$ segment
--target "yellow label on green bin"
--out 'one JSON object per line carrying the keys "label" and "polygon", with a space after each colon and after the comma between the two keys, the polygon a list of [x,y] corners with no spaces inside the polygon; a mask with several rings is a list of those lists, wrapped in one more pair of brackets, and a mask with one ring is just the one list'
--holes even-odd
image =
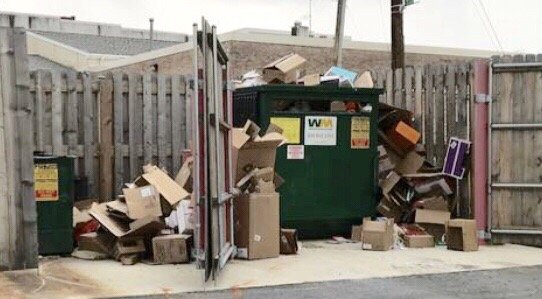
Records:
{"label": "yellow label on green bin", "polygon": [[58,176],[58,168],[57,164],[35,164],[34,169],[34,181],[35,197],[36,201],[56,201],[59,199]]}
{"label": "yellow label on green bin", "polygon": [[351,117],[351,149],[366,149],[370,147],[370,121],[369,117]]}
{"label": "yellow label on green bin", "polygon": [[272,117],[270,120],[271,123],[280,127],[283,131],[282,135],[287,139],[287,143],[292,144],[300,144],[300,136],[301,122],[300,118],[282,117]]}

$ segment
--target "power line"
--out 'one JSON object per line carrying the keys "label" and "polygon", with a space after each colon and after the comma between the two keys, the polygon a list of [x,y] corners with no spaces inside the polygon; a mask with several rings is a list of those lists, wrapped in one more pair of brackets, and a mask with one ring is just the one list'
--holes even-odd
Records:
{"label": "power line", "polygon": [[488,22],[491,29],[498,44],[501,52],[505,52],[503,50],[502,44],[492,23],[488,13],[482,0],[478,0],[482,8],[482,10],[487,19]]}
{"label": "power line", "polygon": [[504,53],[504,51],[499,39],[492,25],[488,15],[487,16],[487,11],[483,16],[481,10],[482,10],[477,4],[482,5],[484,4],[479,1],[481,0],[475,1],[477,0],[471,0],[472,3],[475,9],[477,14],[480,19],[489,38],[494,47],[502,53]]}

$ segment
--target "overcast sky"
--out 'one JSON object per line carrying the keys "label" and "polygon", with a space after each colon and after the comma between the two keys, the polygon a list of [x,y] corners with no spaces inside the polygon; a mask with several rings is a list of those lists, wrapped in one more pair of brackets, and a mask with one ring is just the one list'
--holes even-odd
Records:
{"label": "overcast sky", "polygon": [[[148,28],[148,17],[154,17],[156,30],[190,33],[192,23],[199,21],[202,15],[218,27],[219,33],[246,27],[285,30],[289,30],[294,21],[299,20],[308,26],[309,20],[309,3],[312,3],[312,30],[319,33],[334,33],[337,0],[82,0],[0,0],[0,11],[6,11],[58,15],[75,15],[78,20],[101,22],[118,23],[125,27]],[[542,0],[422,0],[417,4],[407,7],[404,19],[405,40],[406,44],[484,49],[498,51],[542,53],[542,34],[538,31],[541,24]],[[345,34],[356,40],[390,42],[389,0],[347,0]]]}

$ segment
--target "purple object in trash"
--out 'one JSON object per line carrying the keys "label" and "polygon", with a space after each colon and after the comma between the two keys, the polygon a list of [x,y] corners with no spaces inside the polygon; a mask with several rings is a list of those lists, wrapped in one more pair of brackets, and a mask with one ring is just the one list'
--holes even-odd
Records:
{"label": "purple object in trash", "polygon": [[450,176],[458,179],[462,179],[464,175],[465,171],[465,163],[470,150],[471,142],[466,140],[460,139],[455,137],[451,137],[449,141],[447,152],[445,157],[443,169],[443,173]]}

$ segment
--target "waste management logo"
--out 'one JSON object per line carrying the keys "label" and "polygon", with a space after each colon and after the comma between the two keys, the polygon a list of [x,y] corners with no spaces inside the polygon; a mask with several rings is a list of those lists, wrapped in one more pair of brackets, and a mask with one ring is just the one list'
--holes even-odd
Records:
{"label": "waste management logo", "polygon": [[337,117],[321,116],[305,116],[304,137],[304,145],[336,146]]}

